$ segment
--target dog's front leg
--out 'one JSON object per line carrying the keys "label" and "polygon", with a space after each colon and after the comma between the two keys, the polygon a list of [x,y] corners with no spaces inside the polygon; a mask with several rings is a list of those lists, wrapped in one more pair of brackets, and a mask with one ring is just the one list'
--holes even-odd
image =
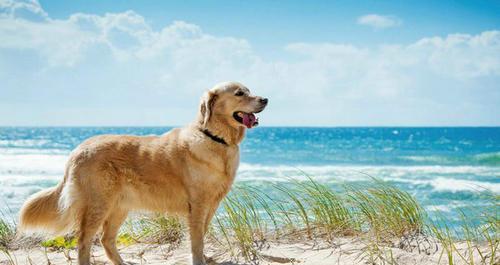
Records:
{"label": "dog's front leg", "polygon": [[218,200],[207,210],[204,225],[204,230],[203,232],[206,236],[206,234],[209,230],[209,227],[217,209],[219,205],[220,201],[221,200]]}
{"label": "dog's front leg", "polygon": [[206,211],[202,206],[201,208],[199,203],[192,203],[189,215],[189,226],[191,242],[192,255],[193,265],[202,265],[206,264],[203,253],[204,245],[204,235],[205,221]]}

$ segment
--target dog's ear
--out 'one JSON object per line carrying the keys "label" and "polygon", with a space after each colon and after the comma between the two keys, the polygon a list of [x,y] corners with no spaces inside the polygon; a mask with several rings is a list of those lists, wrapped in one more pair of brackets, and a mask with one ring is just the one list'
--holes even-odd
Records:
{"label": "dog's ear", "polygon": [[205,93],[205,94],[202,99],[200,105],[200,122],[203,127],[206,127],[210,118],[212,114],[212,110],[216,100],[217,96],[215,93],[209,91],[209,92]]}

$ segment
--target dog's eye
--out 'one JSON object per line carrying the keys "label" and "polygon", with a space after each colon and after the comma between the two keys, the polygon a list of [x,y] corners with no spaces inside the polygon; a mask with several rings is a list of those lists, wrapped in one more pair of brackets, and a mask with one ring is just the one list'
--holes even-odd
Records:
{"label": "dog's eye", "polygon": [[239,91],[235,93],[235,96],[243,96],[244,94],[244,92],[243,91]]}

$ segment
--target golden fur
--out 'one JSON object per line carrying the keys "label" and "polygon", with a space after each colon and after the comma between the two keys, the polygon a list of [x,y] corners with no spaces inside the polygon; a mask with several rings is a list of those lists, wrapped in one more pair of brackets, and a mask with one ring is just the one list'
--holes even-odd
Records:
{"label": "golden fur", "polygon": [[[202,99],[197,119],[191,124],[183,128],[174,129],[161,136],[144,136],[103,135],[93,137],[85,141],[72,152],[67,163],[64,179],[56,187],[42,191],[30,197],[21,209],[20,218],[20,229],[37,228],[53,231],[57,233],[76,232],[78,236],[78,253],[80,265],[90,265],[91,238],[102,228],[101,241],[108,257],[115,265],[124,264],[115,246],[117,231],[131,210],[145,210],[178,214],[186,217],[190,232],[193,264],[205,264],[203,253],[203,238],[209,224],[221,200],[228,192],[233,182],[239,162],[239,145],[245,135],[245,127],[232,116],[237,111],[249,113],[261,112],[268,102],[260,97],[252,96],[247,88],[237,82],[225,82],[217,85],[206,93]],[[215,141],[203,133],[204,129],[225,140],[227,145]]]}

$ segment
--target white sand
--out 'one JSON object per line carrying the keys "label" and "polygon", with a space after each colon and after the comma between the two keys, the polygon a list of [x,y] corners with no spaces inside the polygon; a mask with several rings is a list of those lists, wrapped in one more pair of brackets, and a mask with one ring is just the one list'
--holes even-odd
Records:
{"label": "white sand", "polygon": [[[259,264],[299,264],[303,265],[362,264],[372,264],[371,259],[375,259],[375,264],[424,264],[448,264],[447,256],[444,252],[440,260],[442,249],[440,245],[432,243],[420,248],[428,248],[429,255],[421,250],[421,254],[416,247],[412,251],[394,247],[386,248],[386,254],[381,257],[370,257],[367,244],[358,238],[337,238],[331,245],[323,241],[319,242],[285,243],[271,242],[266,244],[260,252]],[[169,245],[137,244],[119,247],[122,257],[130,264],[191,264],[189,242],[184,241],[181,245],[175,248]],[[62,265],[77,264],[76,257],[76,250],[64,251],[50,251],[45,252],[43,248],[31,248],[12,251],[11,254],[16,264],[31,264],[38,265],[45,264]],[[210,257],[208,264],[238,265],[253,264],[241,258],[232,258],[227,249],[214,248],[213,244],[208,244],[205,253]],[[111,264],[107,260],[102,247],[95,245],[93,249],[93,264]],[[467,260],[471,258],[466,252],[466,243],[456,243],[457,248]],[[465,260],[454,254],[454,264],[466,264]],[[6,255],[0,254],[0,264],[10,264]],[[477,251],[474,255],[475,264],[482,264]],[[488,253],[486,246],[479,248],[486,253]],[[500,264],[500,260],[498,259],[492,264]]]}

